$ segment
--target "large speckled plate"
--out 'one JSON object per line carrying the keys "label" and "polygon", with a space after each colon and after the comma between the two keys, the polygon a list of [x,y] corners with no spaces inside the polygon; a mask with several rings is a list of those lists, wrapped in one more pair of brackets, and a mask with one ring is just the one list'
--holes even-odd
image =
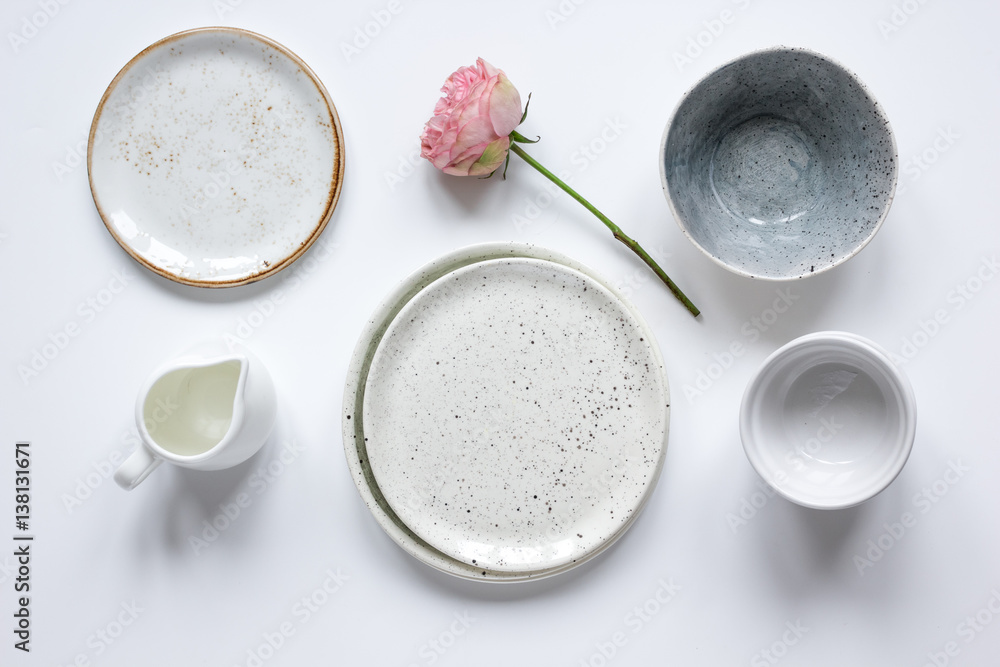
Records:
{"label": "large speckled plate", "polygon": [[344,174],[343,137],[335,107],[322,84],[306,64],[288,49],[261,35],[233,28],[203,28],[174,34],[143,50],[118,73],[100,101],[90,132],[88,165],[92,194],[105,225],[121,246],[148,269],[177,282],[206,287],[234,286],[261,279],[290,264],[314,242],[329,221],[339,196]]}
{"label": "large speckled plate", "polygon": [[345,397],[345,445],[357,486],[378,520],[396,541],[426,563],[461,577],[512,582],[551,575],[583,563],[612,544],[631,524],[649,496],[661,471],[669,420],[669,393],[662,360],[649,328],[629,303],[586,267],[555,253],[525,245],[489,244],[456,251],[410,277],[376,312],[355,352]]}

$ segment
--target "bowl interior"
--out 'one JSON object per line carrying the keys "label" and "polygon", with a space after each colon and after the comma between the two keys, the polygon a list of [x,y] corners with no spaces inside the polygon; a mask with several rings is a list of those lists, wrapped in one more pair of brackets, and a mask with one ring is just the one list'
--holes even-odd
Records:
{"label": "bowl interior", "polygon": [[748,388],[741,413],[741,434],[748,458],[761,476],[785,497],[805,506],[821,508],[845,507],[860,503],[886,488],[901,470],[909,454],[914,436],[915,419],[907,382],[886,357],[863,342],[851,339],[817,337],[790,344],[768,359]]}
{"label": "bowl interior", "polygon": [[888,122],[879,105],[852,73],[823,56],[804,50],[784,47],[752,53],[709,74],[683,98],[668,127],[661,156],[665,191],[680,226],[696,245],[723,266],[746,276],[776,279],[800,277],[830,268],[855,254],[874,234],[888,210],[897,177],[896,149]]}

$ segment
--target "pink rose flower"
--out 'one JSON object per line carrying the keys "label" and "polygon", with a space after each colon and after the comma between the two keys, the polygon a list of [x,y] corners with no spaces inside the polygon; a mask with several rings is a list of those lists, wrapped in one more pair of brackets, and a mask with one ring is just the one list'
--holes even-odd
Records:
{"label": "pink rose flower", "polygon": [[445,94],[435,105],[434,116],[427,122],[421,137],[421,155],[445,173],[463,176],[487,176],[500,167],[512,152],[593,213],[613,234],[615,239],[624,244],[646,263],[696,318],[701,313],[642,247],[588,201],[527,153],[521,144],[533,144],[537,142],[522,135],[516,129],[527,114],[527,107],[522,113],[519,93],[502,72],[479,58],[473,67],[461,67],[448,78],[441,90]]}
{"label": "pink rose flower", "polygon": [[447,174],[455,175],[485,176],[497,169],[506,159],[510,145],[509,136],[521,121],[522,111],[519,93],[503,72],[479,58],[474,66],[460,68],[447,79],[441,90],[445,95],[435,104],[434,115],[427,123],[421,137],[421,155]]}

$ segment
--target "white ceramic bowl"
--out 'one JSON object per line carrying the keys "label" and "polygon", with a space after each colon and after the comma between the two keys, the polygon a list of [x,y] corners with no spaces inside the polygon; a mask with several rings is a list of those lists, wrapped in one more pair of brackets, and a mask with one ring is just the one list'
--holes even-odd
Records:
{"label": "white ceramic bowl", "polygon": [[879,346],[855,334],[828,331],[806,335],[790,342],[769,356],[752,378],[743,397],[740,418],[740,434],[747,457],[760,476],[782,496],[800,505],[821,509],[846,508],[868,500],[886,488],[900,472],[909,456],[915,436],[916,413],[915,400],[908,380]]}

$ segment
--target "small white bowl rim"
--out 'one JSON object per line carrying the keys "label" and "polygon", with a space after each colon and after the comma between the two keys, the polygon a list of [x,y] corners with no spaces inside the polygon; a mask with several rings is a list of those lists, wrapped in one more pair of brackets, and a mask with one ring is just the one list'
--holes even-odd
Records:
{"label": "small white bowl rim", "polygon": [[[873,239],[885,220],[894,200],[899,178],[899,158],[897,142],[887,114],[867,84],[851,69],[843,65],[839,60],[805,47],[781,45],[776,45],[753,50],[733,58],[710,70],[687,89],[675,105],[663,132],[658,153],[659,170],[662,189],[674,220],[685,237],[707,257],[722,268],[741,276],[762,281],[783,282],[806,278],[824,273],[844,263],[859,253]],[[894,172],[888,197],[877,221],[870,232],[851,253],[815,271],[784,277],[759,275],[728,264],[711,253],[696,241],[685,226],[670,194],[664,157],[669,133],[683,104],[694,90],[719,71],[742,60],[765,53],[789,51],[802,52],[826,61],[846,72],[854,82],[875,104],[879,109],[891,142]]]}
{"label": "small white bowl rim", "polygon": [[[912,451],[916,429],[916,402],[910,381],[882,347],[870,340],[859,335],[842,331],[822,331],[804,335],[789,342],[768,356],[755,372],[747,386],[741,404],[739,424],[741,441],[747,458],[757,474],[777,493],[791,502],[814,509],[843,509],[858,505],[878,495],[894,481],[904,467]],[[836,345],[842,349],[861,353],[879,366],[885,373],[902,404],[902,434],[898,441],[900,450],[895,466],[875,484],[849,496],[826,502],[818,501],[814,498],[796,495],[772,483],[774,472],[766,467],[758,453],[764,446],[754,441],[752,434],[750,407],[755,396],[761,391],[764,375],[776,365],[781,363],[798,348],[817,343],[826,343]]]}

